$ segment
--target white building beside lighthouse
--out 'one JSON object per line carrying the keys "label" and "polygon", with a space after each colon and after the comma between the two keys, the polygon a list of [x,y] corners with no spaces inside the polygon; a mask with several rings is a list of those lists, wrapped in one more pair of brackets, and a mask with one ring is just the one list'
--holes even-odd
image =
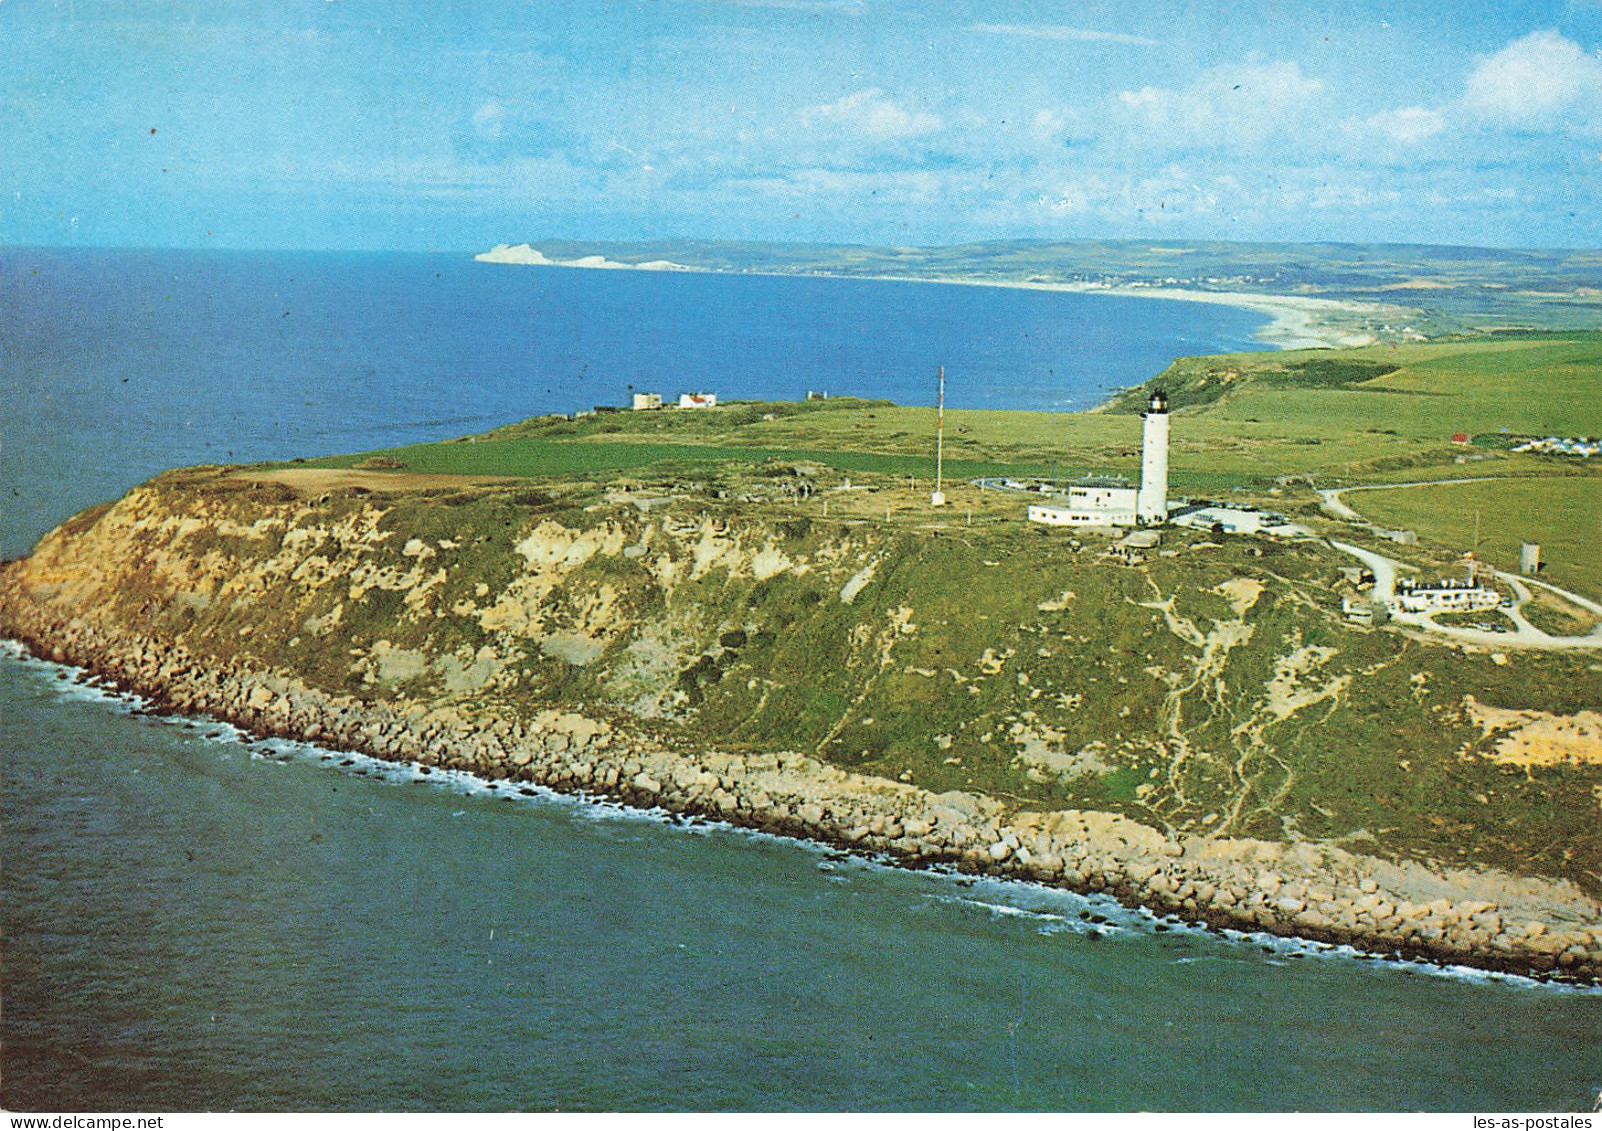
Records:
{"label": "white building beside lighthouse", "polygon": [[1160,390],[1153,393],[1144,422],[1141,483],[1138,489],[1121,480],[1087,479],[1070,486],[1052,502],[1032,505],[1028,508],[1028,520],[1048,525],[1078,527],[1098,527],[1159,525],[1167,521],[1168,409],[1166,395]]}
{"label": "white building beside lighthouse", "polygon": [[1141,481],[1136,504],[1137,521],[1142,525],[1160,525],[1168,518],[1168,456],[1169,422],[1167,398],[1162,389],[1153,392],[1144,418]]}

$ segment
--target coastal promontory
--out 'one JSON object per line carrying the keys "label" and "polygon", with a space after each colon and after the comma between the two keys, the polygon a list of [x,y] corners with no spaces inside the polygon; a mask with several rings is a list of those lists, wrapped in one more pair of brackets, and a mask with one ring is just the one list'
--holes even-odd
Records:
{"label": "coastal promontory", "polygon": [[[1127,471],[1139,420],[1114,404],[1094,415],[948,413],[947,507],[929,507],[931,411],[849,399],[543,418],[460,441],[300,463],[173,470],[67,522],[0,574],[0,631],[45,657],[85,667],[168,708],[343,749],[804,836],[919,866],[942,865],[1114,896],[1165,917],[1357,945],[1365,950],[1594,983],[1601,973],[1602,652],[1590,646],[1594,560],[1566,560],[1561,534],[1546,543],[1556,588],[1525,604],[1553,647],[1478,642],[1426,627],[1354,619],[1354,544],[1427,578],[1452,571],[1467,549],[1489,564],[1536,535],[1509,527],[1475,548],[1421,519],[1407,541],[1386,537],[1395,512],[1482,483],[1478,515],[1522,512],[1521,492],[1595,501],[1594,473],[1546,454],[1441,437],[1441,391],[1473,371],[1442,346],[1407,353],[1189,360],[1161,378],[1175,396],[1175,491],[1276,511],[1301,532],[1281,539],[1181,526],[1135,545],[1114,533],[1064,531],[1025,521],[1026,493],[1083,470]],[[1376,408],[1398,402],[1384,432],[1365,432],[1329,406]],[[1597,351],[1587,335],[1546,340],[1551,358]],[[1334,515],[1321,491],[1339,491],[1363,521]],[[1542,369],[1504,380],[1551,381]]]}

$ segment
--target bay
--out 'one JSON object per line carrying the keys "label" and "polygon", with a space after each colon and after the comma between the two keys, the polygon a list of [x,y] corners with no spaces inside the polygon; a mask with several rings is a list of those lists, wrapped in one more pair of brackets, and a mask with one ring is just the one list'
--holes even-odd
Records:
{"label": "bay", "polygon": [[1080,410],[1101,402],[1112,389],[1145,380],[1178,355],[1263,348],[1251,335],[1265,319],[1242,309],[1123,297],[872,280],[512,267],[478,263],[465,256],[26,249],[0,249],[0,373],[8,398],[0,420],[0,470],[9,486],[0,554],[16,556],[62,519],[171,466],[314,456],[453,437],[543,413],[629,403],[631,391],[712,391],[722,398],[803,399],[809,390],[934,404],[937,366],[945,365],[952,407]]}

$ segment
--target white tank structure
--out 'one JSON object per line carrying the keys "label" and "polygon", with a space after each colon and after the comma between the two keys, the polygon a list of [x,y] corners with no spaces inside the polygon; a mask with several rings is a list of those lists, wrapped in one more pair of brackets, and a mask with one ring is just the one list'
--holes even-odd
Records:
{"label": "white tank structure", "polygon": [[1137,495],[1137,521],[1143,525],[1154,525],[1166,522],[1168,515],[1168,454],[1169,418],[1166,394],[1160,388],[1152,394],[1148,410],[1144,415],[1141,483]]}

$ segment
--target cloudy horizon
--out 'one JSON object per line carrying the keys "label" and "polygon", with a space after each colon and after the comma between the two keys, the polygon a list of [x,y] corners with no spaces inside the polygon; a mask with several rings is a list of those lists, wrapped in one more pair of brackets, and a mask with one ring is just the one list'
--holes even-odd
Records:
{"label": "cloudy horizon", "polygon": [[365,0],[212,6],[197,3],[0,5],[8,144],[0,147],[0,243],[58,245],[469,250],[499,242],[686,238],[927,246],[993,239],[1135,239],[1425,243],[1517,247],[1597,247],[1602,150],[1602,2],[1585,0],[1487,5],[1463,13],[1431,3],[1351,3],[1320,13],[1254,0],[1218,12],[1179,2],[906,4],[880,0],[668,0],[586,5],[452,4],[425,13]]}

